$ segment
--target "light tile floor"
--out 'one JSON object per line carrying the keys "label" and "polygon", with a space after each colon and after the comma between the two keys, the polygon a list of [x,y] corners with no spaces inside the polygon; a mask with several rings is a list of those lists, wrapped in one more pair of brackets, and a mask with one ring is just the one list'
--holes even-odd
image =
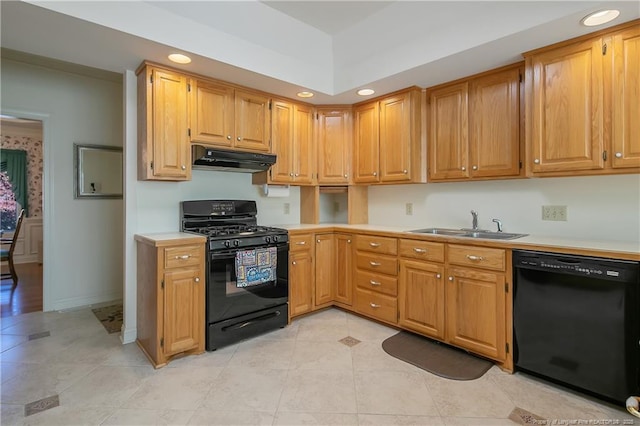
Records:
{"label": "light tile floor", "polygon": [[[89,309],[62,313],[34,313],[1,319],[1,425],[62,425],[140,425],[153,424],[236,425],[507,425],[516,423],[508,418],[516,406],[554,424],[640,424],[640,420],[631,416],[622,408],[607,404],[521,374],[508,374],[495,367],[475,381],[453,381],[438,377],[387,355],[381,348],[381,342],[398,331],[335,309],[326,310],[295,321],[286,328],[212,352],[175,360],[165,368],[154,370],[135,344],[122,345],[117,334],[108,334]],[[58,395],[59,406],[25,417],[25,404]],[[348,335],[361,341],[351,347],[338,341]],[[29,340],[30,336],[47,331],[51,335]]]}

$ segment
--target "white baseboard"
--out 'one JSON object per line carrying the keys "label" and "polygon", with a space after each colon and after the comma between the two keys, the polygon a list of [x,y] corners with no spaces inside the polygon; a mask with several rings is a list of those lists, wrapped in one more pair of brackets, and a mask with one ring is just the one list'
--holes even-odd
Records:
{"label": "white baseboard", "polygon": [[87,307],[91,305],[100,304],[116,300],[122,300],[122,292],[116,292],[112,293],[86,297],[79,297],[55,300],[51,304],[51,310],[56,311]]}
{"label": "white baseboard", "polygon": [[134,343],[137,337],[137,328],[135,327],[128,328],[124,325],[123,325],[120,336],[121,341],[123,344]]}

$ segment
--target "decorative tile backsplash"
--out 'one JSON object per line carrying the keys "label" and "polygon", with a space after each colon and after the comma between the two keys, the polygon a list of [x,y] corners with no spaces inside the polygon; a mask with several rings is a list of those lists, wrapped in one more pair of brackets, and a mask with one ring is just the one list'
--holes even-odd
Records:
{"label": "decorative tile backsplash", "polygon": [[42,217],[42,193],[43,171],[43,148],[42,137],[38,138],[25,136],[13,136],[2,131],[0,145],[0,149],[18,149],[27,151],[28,198],[29,208],[29,217]]}

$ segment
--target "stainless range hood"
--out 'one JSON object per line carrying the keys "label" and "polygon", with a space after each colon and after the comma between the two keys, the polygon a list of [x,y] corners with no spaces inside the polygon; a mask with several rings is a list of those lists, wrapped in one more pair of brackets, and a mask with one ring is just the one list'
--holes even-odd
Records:
{"label": "stainless range hood", "polygon": [[192,145],[192,153],[193,169],[228,171],[235,172],[254,173],[268,170],[276,161],[276,155],[224,150],[222,149],[206,147],[198,145]]}

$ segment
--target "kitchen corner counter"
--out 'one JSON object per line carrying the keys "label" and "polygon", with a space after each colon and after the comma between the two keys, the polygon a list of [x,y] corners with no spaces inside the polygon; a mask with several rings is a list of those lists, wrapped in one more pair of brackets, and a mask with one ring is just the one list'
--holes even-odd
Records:
{"label": "kitchen corner counter", "polygon": [[207,239],[205,236],[191,233],[181,232],[166,232],[162,233],[158,233],[136,234],[134,237],[135,240],[141,242],[158,247],[170,245],[193,244],[205,243]]}
{"label": "kitchen corner counter", "polygon": [[533,250],[589,256],[593,256],[640,261],[640,242],[605,240],[598,240],[532,235],[512,240],[494,240],[415,233],[409,231],[418,228],[414,226],[409,229],[405,227],[365,224],[351,225],[335,223],[337,224],[311,224],[275,225],[293,232],[349,232],[380,233],[392,237],[444,242],[458,244],[477,245],[509,249]]}

